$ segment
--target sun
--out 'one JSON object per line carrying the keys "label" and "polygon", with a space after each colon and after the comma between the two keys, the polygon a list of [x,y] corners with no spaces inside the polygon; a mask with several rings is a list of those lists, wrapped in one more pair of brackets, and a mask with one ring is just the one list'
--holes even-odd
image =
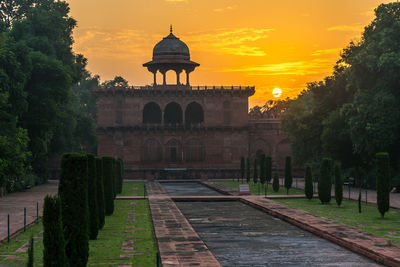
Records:
{"label": "sun", "polygon": [[276,88],[274,89],[273,89],[272,93],[275,98],[277,98],[281,96],[282,94],[282,90],[280,88]]}

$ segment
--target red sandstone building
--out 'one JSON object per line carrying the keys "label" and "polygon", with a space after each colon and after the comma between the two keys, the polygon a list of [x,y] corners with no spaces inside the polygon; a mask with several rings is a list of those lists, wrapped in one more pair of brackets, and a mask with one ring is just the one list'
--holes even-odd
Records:
{"label": "red sandstone building", "polygon": [[[174,177],[182,177],[199,178],[205,175],[212,178],[239,176],[240,156],[254,157],[262,153],[273,156],[274,167],[283,168],[284,158],[290,153],[287,140],[282,136],[279,118],[269,118],[251,117],[249,113],[248,98],[255,93],[255,87],[207,86],[190,86],[189,76],[199,64],[190,60],[189,49],[186,44],[173,35],[172,32],[154,47],[152,61],[143,64],[154,76],[154,85],[138,87],[101,87],[96,89],[98,116],[98,155],[110,155],[122,158],[125,164],[125,171],[127,178],[141,178],[152,176],[163,178]],[[172,69],[176,74],[176,84],[172,85],[166,83],[166,73]],[[156,76],[159,71],[163,77],[163,84],[157,84]],[[181,75],[184,70],[186,80],[182,82]]]}

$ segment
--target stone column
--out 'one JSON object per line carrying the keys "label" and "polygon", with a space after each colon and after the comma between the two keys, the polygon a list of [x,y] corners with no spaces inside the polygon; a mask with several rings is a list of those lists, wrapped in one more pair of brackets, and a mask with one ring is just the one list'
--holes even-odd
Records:
{"label": "stone column", "polygon": [[190,85],[189,78],[189,73],[191,72],[186,71],[186,85]]}
{"label": "stone column", "polygon": [[177,81],[177,85],[180,85],[180,72],[176,71]]}
{"label": "stone column", "polygon": [[166,72],[164,72],[162,73],[163,77],[163,85],[166,85]]}
{"label": "stone column", "polygon": [[153,82],[154,86],[157,85],[156,75],[157,71],[155,72],[153,72],[154,77],[154,81]]}

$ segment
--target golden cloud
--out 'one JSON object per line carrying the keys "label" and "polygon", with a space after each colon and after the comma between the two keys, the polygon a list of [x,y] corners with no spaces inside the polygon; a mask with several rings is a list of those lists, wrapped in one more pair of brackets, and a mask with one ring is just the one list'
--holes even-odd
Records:
{"label": "golden cloud", "polygon": [[327,49],[317,50],[312,53],[312,56],[330,55],[339,55],[339,54],[342,49],[343,48],[335,48],[331,49]]}
{"label": "golden cloud", "polygon": [[319,74],[328,73],[332,71],[332,66],[333,64],[331,60],[319,59],[315,59],[309,61],[287,62],[275,64],[268,64],[252,66],[244,67],[243,68],[227,69],[222,70],[222,72],[248,72],[249,75],[263,75],[267,76],[290,75],[294,75],[301,76],[315,74]]}
{"label": "golden cloud", "polygon": [[354,25],[339,25],[330,27],[326,30],[331,31],[336,31],[353,32],[362,32],[364,27],[364,26],[360,24],[356,24]]}

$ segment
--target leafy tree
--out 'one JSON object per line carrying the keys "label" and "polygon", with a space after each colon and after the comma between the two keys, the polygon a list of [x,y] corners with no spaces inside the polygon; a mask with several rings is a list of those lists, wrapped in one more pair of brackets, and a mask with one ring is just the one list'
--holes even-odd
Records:
{"label": "leafy tree", "polygon": [[43,226],[44,230],[43,237],[43,243],[44,247],[43,252],[43,265],[46,267],[58,266],[62,267],[67,266],[67,259],[65,253],[65,241],[63,231],[62,221],[61,216],[61,204],[59,196],[46,196],[44,201],[43,214]]}
{"label": "leafy tree", "polygon": [[98,201],[97,194],[98,190],[97,189],[97,170],[95,156],[91,154],[87,154],[88,164],[88,194],[89,216],[89,237],[91,241],[97,239],[98,232],[99,228]]}
{"label": "leafy tree", "polygon": [[320,175],[318,182],[318,195],[321,202],[323,204],[329,203],[331,199],[331,192],[332,180],[331,176],[332,176],[331,172],[331,168],[332,162],[330,158],[323,158],[321,162]]}
{"label": "leafy tree", "polygon": [[309,165],[308,164],[306,168],[305,179],[305,194],[307,198],[307,199],[311,200],[313,197],[314,190],[313,189],[313,182],[311,166]]}
{"label": "leafy tree", "polygon": [[274,192],[278,192],[279,190],[280,185],[279,184],[279,177],[277,172],[274,173],[273,182],[273,188]]}
{"label": "leafy tree", "polygon": [[102,83],[101,85],[105,87],[127,87],[129,85],[127,80],[120,76],[115,76],[113,80],[109,80]]}
{"label": "leafy tree", "polygon": [[97,180],[96,178],[97,186],[96,184],[97,192],[98,213],[99,217],[98,220],[99,224],[98,228],[101,229],[103,228],[105,221],[105,204],[104,191],[103,170],[103,163],[101,158],[97,157],[95,158],[96,164],[96,172]]}
{"label": "leafy tree", "polygon": [[343,181],[342,176],[340,163],[337,161],[336,161],[334,166],[335,184],[335,199],[338,206],[340,207],[342,202],[343,196]]}
{"label": "leafy tree", "polygon": [[64,236],[66,241],[66,255],[70,266],[83,267],[87,265],[89,249],[89,221],[88,198],[88,163],[87,156],[82,154],[72,154],[63,154],[61,165],[61,172],[58,191],[61,201],[61,208],[64,232]]}
{"label": "leafy tree", "polygon": [[378,209],[380,213],[382,218],[384,218],[384,214],[389,210],[390,204],[390,174],[389,153],[376,153],[376,159],[377,183],[376,181],[377,187],[377,201]]}
{"label": "leafy tree", "polygon": [[287,156],[289,157],[286,157],[285,166],[285,187],[287,190],[287,195],[289,192],[289,190],[292,186],[293,177],[292,176],[292,172],[291,157]]}

